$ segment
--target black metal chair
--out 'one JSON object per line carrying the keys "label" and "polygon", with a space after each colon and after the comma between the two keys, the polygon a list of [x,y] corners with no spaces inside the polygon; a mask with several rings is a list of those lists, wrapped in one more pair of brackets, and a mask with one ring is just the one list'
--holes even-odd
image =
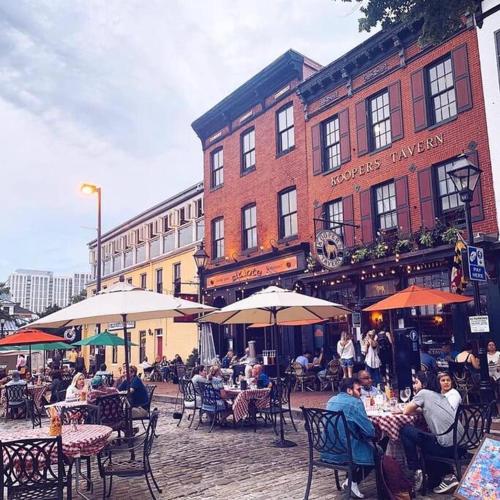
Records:
{"label": "black metal chair", "polygon": [[73,423],[84,424],[99,424],[101,423],[99,406],[90,404],[85,404],[67,407],[63,407],[61,413],[61,423],[64,425],[68,425]]}
{"label": "black metal chair", "polygon": [[66,389],[62,389],[57,391],[57,401],[55,402],[60,402],[65,401],[66,395]]}
{"label": "black metal chair", "polygon": [[[337,412],[314,408],[307,408],[301,407],[305,422],[305,426],[308,436],[309,457],[308,470],[308,476],[304,500],[309,498],[310,490],[312,481],[313,467],[325,467],[334,470],[337,489],[341,490],[338,473],[340,471],[347,473],[348,484],[346,490],[347,499],[351,497],[351,487],[353,474],[356,466],[353,460],[351,444],[351,433],[347,421],[343,412]],[[325,460],[321,455],[329,454],[346,458],[341,463],[333,463]]]}
{"label": "black metal chair", "polygon": [[107,425],[120,434],[121,431],[126,432],[128,431],[130,427],[129,423],[130,415],[130,406],[126,397],[118,394],[112,394],[105,396],[97,397],[95,404],[99,409],[100,420],[102,425]]}
{"label": "black metal chair", "polygon": [[18,419],[20,415],[19,411],[24,410],[24,418],[28,418],[30,409],[28,389],[26,384],[20,384],[18,385],[6,385],[4,389],[6,397],[6,405],[5,418],[8,419],[10,414],[10,418],[14,419],[14,414]]}
{"label": "black metal chair", "polygon": [[177,380],[180,381],[181,379],[186,377],[186,366],[183,364],[179,364],[175,365],[175,373],[177,377]]}
{"label": "black metal chair", "polygon": [[191,427],[198,408],[196,397],[196,392],[192,381],[184,378],[180,378],[179,381],[179,390],[182,398],[181,405],[181,415],[179,420],[176,426],[179,426],[183,416],[186,411],[191,411],[194,413],[187,418],[192,420],[189,425],[189,429]]}
{"label": "black metal chair", "polygon": [[145,431],[146,427],[144,421],[148,421],[150,419],[151,409],[151,404],[154,393],[157,386],[155,385],[145,385],[146,390],[148,395],[148,402],[140,408],[145,410],[147,413],[146,415],[134,416],[133,410],[131,410],[132,417],[132,421],[141,421]]}
{"label": "black metal chair", "polygon": [[198,383],[201,394],[201,406],[199,409],[199,419],[195,429],[197,430],[202,420],[203,412],[211,416],[211,425],[208,433],[211,433],[216,423],[222,424],[221,416],[232,412],[232,408],[222,399],[218,391],[209,383],[204,383],[200,382]]}
{"label": "black metal chair", "polygon": [[104,385],[108,386],[109,387],[113,387],[114,385],[114,379],[112,374],[107,374],[101,376],[103,380]]}
{"label": "black metal chair", "polygon": [[272,381],[272,385],[269,397],[269,407],[259,410],[260,414],[264,416],[266,421],[270,420],[273,425],[273,429],[276,435],[278,435],[277,426],[277,420],[281,410],[283,416],[284,422],[286,425],[285,414],[289,415],[292,424],[296,432],[298,431],[294,421],[291,406],[291,392],[294,385],[293,381],[290,377],[286,377],[280,380],[280,382],[276,379]]}
{"label": "black metal chair", "polygon": [[43,416],[42,411],[35,403],[33,399],[30,398],[28,402],[29,406],[29,412],[31,419],[33,429],[37,427],[41,428],[42,424],[42,420]]}
{"label": "black metal chair", "polygon": [[0,441],[0,484],[0,499],[4,500],[4,489],[7,489],[7,499],[57,499],[62,500],[64,487],[68,487],[68,498],[71,498],[71,475],[65,471],[61,436],[52,438],[28,439],[12,441]]}
{"label": "black metal chair", "polygon": [[478,388],[473,380],[471,372],[466,368],[466,363],[453,361],[449,360],[449,372],[455,384],[456,388],[462,396],[462,400],[467,404],[471,403],[470,402],[469,394]]}
{"label": "black metal chair", "polygon": [[[146,432],[141,435],[125,440],[119,438],[109,442],[105,449],[98,454],[98,466],[100,474],[103,480],[103,499],[111,495],[112,483],[113,477],[137,477],[144,476],[146,480],[148,488],[152,498],[156,499],[149,479],[151,479],[158,492],[162,493],[153,474],[150,462],[150,457],[154,441],[156,428],[159,414],[158,409],[153,409]],[[109,478],[109,491],[107,485],[107,478]]]}
{"label": "black metal chair", "polygon": [[422,488],[422,493],[425,494],[427,485],[426,482],[426,462],[430,461],[435,462],[444,463],[454,467],[455,473],[460,482],[462,475],[462,467],[468,465],[473,456],[472,452],[476,450],[485,435],[490,431],[492,415],[492,406],[497,403],[494,401],[488,404],[460,405],[457,410],[454,423],[445,432],[439,435],[445,435],[451,432],[453,433],[453,457],[447,458],[425,454],[422,449],[424,482]]}

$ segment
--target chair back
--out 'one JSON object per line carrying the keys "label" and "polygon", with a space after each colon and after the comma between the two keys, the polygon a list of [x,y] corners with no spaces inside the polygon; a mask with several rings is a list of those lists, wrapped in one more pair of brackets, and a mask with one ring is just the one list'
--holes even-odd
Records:
{"label": "chair back", "polygon": [[205,383],[199,382],[199,385],[201,393],[201,397],[202,409],[208,411],[217,411],[218,405],[217,401],[222,400],[219,394],[210,383]]}
{"label": "chair back", "polygon": [[63,407],[61,413],[61,422],[63,425],[67,425],[71,423],[76,422],[79,424],[101,424],[100,414],[100,410],[99,406],[90,404],[81,405],[74,406],[68,407]]}
{"label": "chair back", "polygon": [[302,376],[306,373],[305,372],[303,365],[297,362],[293,362],[291,365],[291,369],[292,373],[296,376]]}
{"label": "chair back", "polygon": [[329,363],[327,369],[327,375],[332,376],[334,377],[339,376],[343,373],[341,368],[340,361],[337,359],[332,359]]}
{"label": "chair back", "polygon": [[145,385],[148,396],[148,403],[145,405],[143,405],[143,409],[144,407],[148,412],[149,413],[150,412],[150,408],[154,392],[157,386],[155,385]]}
{"label": "chair back", "polygon": [[109,425],[115,429],[126,424],[128,413],[128,405],[127,398],[116,394],[112,394],[110,395],[98,397],[95,404],[99,409],[101,425]]}
{"label": "chair back", "polygon": [[104,384],[105,385],[109,387],[113,387],[114,383],[114,379],[112,374],[108,374],[106,375],[102,375],[102,377]]}
{"label": "chair back", "polygon": [[312,461],[314,452],[327,453],[347,458],[346,462],[352,464],[353,460],[351,444],[351,434],[344,413],[314,408],[307,408],[301,407],[305,422],[305,428],[308,434],[309,456]]}
{"label": "chair back", "polygon": [[29,406],[30,415],[33,429],[37,427],[41,428],[42,422],[42,418],[41,411],[35,403],[33,399],[30,398],[28,402]]}
{"label": "chair back", "polygon": [[293,381],[291,377],[287,376],[287,377],[279,379],[273,379],[271,388],[270,393],[270,407],[273,408],[279,407],[279,402],[281,398],[281,406],[288,406],[290,401],[290,396],[293,385]]}
{"label": "chair back", "polygon": [[[460,449],[464,449],[468,451],[473,450],[478,447],[485,434],[490,432],[492,416],[492,407],[493,403],[481,404],[459,405],[455,419],[453,430],[453,442],[456,447]],[[463,427],[463,434],[460,434],[462,429]]]}
{"label": "chair back", "polygon": [[66,389],[62,389],[64,390],[58,390],[57,393],[57,402],[65,401],[66,395]]}
{"label": "chair back", "polygon": [[65,476],[61,436],[51,438],[40,438],[0,442],[0,454],[3,458],[0,462],[0,495],[3,499],[3,490],[7,488],[9,498],[52,498],[63,499],[63,492]]}
{"label": "chair back", "polygon": [[5,388],[6,400],[8,404],[12,404],[24,402],[28,399],[28,392],[26,384],[21,384],[17,385],[6,385]]}
{"label": "chair back", "polygon": [[178,379],[184,378],[186,375],[186,366],[183,364],[177,364],[175,367],[177,378],[178,376]]}
{"label": "chair back", "polygon": [[191,380],[183,378],[179,379],[179,388],[183,398],[184,402],[192,402],[196,403],[196,392],[193,384]]}
{"label": "chair back", "polygon": [[159,415],[159,411],[156,407],[151,413],[144,443],[144,458],[147,460],[151,453],[154,440],[156,436],[156,429]]}

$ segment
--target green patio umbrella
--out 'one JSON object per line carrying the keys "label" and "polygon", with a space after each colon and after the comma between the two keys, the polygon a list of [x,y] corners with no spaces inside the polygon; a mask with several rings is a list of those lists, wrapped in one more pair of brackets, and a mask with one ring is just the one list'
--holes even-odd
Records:
{"label": "green patio umbrella", "polygon": [[[32,344],[30,348],[34,351],[59,350],[68,350],[72,348],[72,346],[63,342],[51,342],[53,343],[48,343]],[[0,347],[0,351],[22,351],[27,350],[27,346],[4,346]]]}
{"label": "green patio umbrella", "polygon": [[[90,345],[97,346],[124,346],[124,339],[108,331],[104,331],[95,335],[81,340],[72,344],[72,346],[86,346]],[[136,346],[137,344],[131,342],[127,343],[132,346]]]}

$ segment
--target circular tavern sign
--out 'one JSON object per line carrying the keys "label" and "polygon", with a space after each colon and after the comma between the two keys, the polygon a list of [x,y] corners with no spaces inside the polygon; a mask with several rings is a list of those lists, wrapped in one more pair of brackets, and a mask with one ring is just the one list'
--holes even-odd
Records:
{"label": "circular tavern sign", "polygon": [[333,230],[328,229],[326,230],[322,230],[317,233],[315,242],[317,259],[322,266],[328,269],[334,269],[342,265],[343,259],[344,244],[340,236]]}

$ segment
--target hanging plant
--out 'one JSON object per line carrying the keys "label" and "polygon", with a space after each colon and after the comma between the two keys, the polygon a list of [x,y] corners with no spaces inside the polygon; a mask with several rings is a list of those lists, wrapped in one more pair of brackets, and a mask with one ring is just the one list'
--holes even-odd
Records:
{"label": "hanging plant", "polygon": [[317,262],[316,259],[310,251],[306,258],[306,268],[304,271],[305,273],[310,272],[314,272],[317,266]]}
{"label": "hanging plant", "polygon": [[380,258],[385,257],[388,253],[389,248],[387,244],[386,243],[382,241],[383,242],[378,242],[373,248],[372,254],[373,253],[374,258]]}
{"label": "hanging plant", "polygon": [[398,240],[395,245],[394,250],[396,254],[405,253],[410,251],[412,247],[412,243],[410,239],[398,239]]}
{"label": "hanging plant", "polygon": [[457,228],[453,227],[449,227],[442,233],[441,238],[444,243],[451,244],[455,244],[459,238],[460,232]]}
{"label": "hanging plant", "polygon": [[420,234],[418,238],[418,242],[420,246],[427,248],[429,248],[433,247],[435,242],[433,233],[431,231],[427,231],[423,230]]}
{"label": "hanging plant", "polygon": [[370,250],[366,247],[356,249],[351,256],[351,263],[358,263],[362,262],[366,260],[370,257]]}

